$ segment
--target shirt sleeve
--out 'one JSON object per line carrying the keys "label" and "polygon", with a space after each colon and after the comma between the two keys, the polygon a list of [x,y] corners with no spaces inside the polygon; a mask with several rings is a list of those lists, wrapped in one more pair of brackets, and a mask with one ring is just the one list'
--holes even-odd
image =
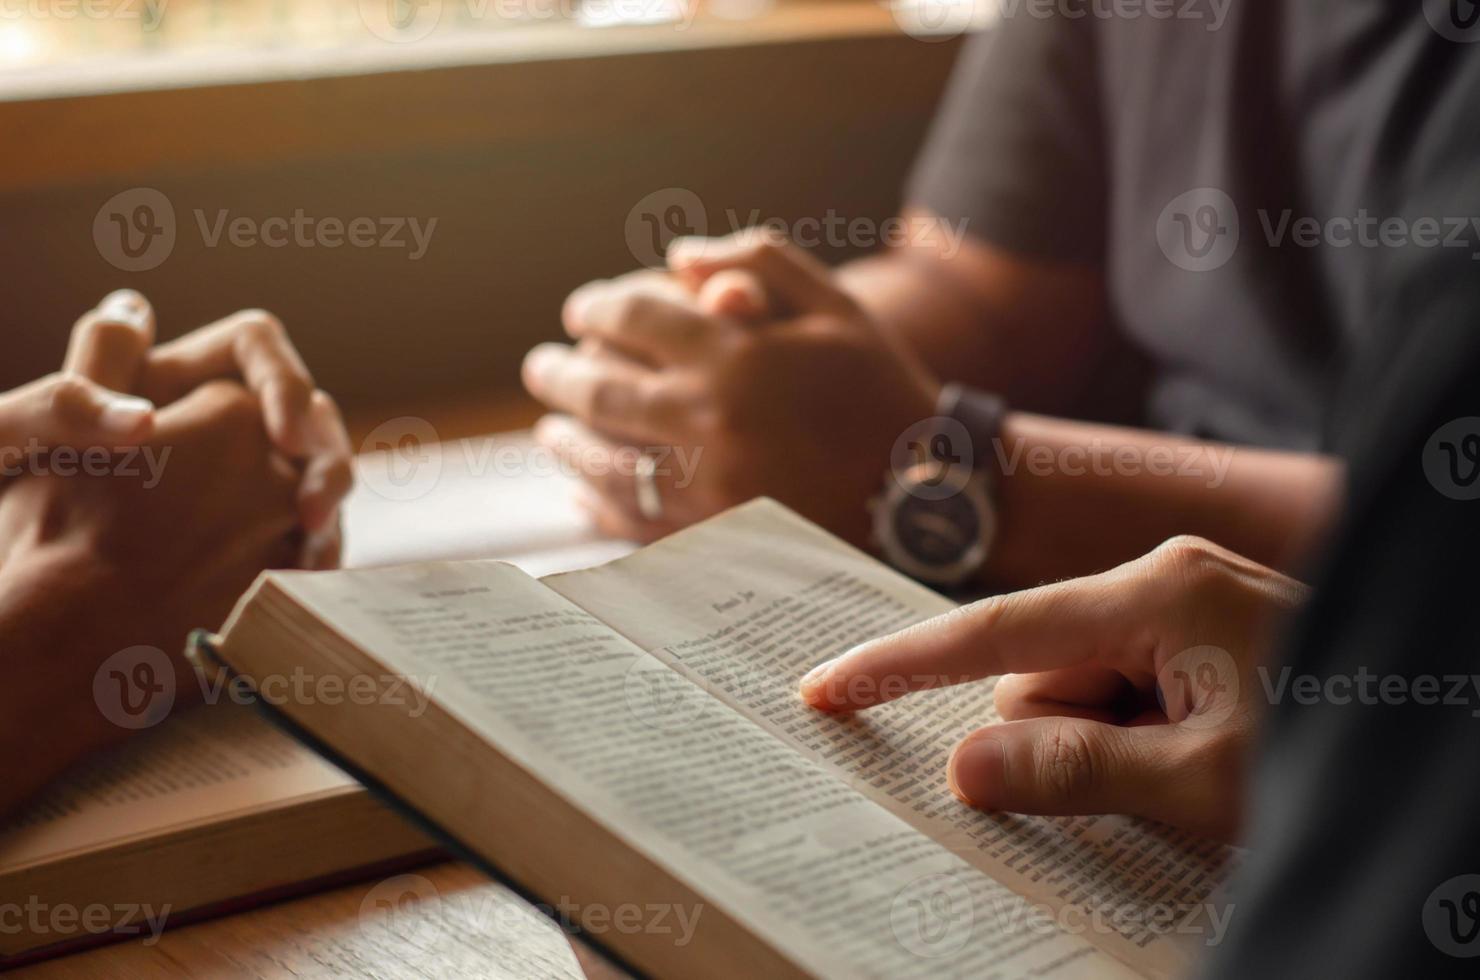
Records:
{"label": "shirt sleeve", "polygon": [[1093,18],[1060,15],[1007,17],[971,39],[963,51],[906,191],[906,203],[932,211],[948,221],[965,223],[965,233],[1012,252],[1066,262],[1097,264],[1104,260],[1107,199],[1106,159],[1097,81]]}

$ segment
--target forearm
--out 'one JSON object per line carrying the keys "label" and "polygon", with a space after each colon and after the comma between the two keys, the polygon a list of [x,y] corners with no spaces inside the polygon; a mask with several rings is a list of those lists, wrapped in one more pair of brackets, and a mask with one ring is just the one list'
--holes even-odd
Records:
{"label": "forearm", "polygon": [[999,529],[987,575],[995,585],[1017,587],[1098,571],[1132,559],[1178,533],[1206,537],[1263,565],[1298,574],[1320,543],[1342,502],[1344,470],[1334,458],[1199,442],[1154,432],[1096,425],[1015,412],[1008,417],[989,464],[998,474]]}
{"label": "forearm", "polygon": [[[1113,397],[1097,379],[1128,376],[1126,370],[1105,371],[1106,358],[1126,353],[1109,325],[1101,276],[1097,270],[1025,259],[973,239],[930,241],[860,259],[837,269],[837,281],[888,333],[909,348],[943,381],[957,381],[1003,394],[1014,405],[1051,414],[1104,416],[1099,403]],[[929,220],[909,214],[911,221]]]}

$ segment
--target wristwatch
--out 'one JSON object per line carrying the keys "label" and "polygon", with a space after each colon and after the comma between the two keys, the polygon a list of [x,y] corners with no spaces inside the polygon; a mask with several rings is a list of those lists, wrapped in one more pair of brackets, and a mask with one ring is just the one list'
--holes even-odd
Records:
{"label": "wristwatch", "polygon": [[958,588],[980,572],[989,556],[996,530],[994,447],[1007,412],[1006,402],[996,395],[952,384],[942,389],[935,416],[911,427],[896,442],[883,494],[871,502],[874,543],[888,563],[924,583],[943,588]]}

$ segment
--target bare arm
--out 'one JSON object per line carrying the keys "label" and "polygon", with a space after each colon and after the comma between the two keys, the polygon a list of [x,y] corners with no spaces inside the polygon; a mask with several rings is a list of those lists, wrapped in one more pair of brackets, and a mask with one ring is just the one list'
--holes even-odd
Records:
{"label": "bare arm", "polygon": [[1021,586],[1104,570],[1146,552],[1175,535],[1192,534],[1211,539],[1262,564],[1288,572],[1298,572],[1320,543],[1341,503],[1343,467],[1335,458],[1201,442],[1151,431],[1105,426],[1016,412],[1008,417],[990,465],[999,472],[999,533],[988,572],[995,583]]}
{"label": "bare arm", "polygon": [[[1100,570],[1134,558],[1175,534],[1201,534],[1277,569],[1296,570],[1315,545],[1340,501],[1340,466],[1329,458],[1195,442],[1158,433],[1020,413],[1011,416],[993,468],[1000,471],[1002,523],[990,573],[1004,585],[1022,585]],[[958,234],[926,211],[906,211],[911,227],[930,228],[923,245],[898,248],[841,267],[837,279],[878,322],[912,348],[936,377],[1003,394],[1012,406],[1056,416],[1128,417],[1122,407],[1135,393],[1100,384],[1096,368],[1115,357],[1124,377],[1127,357],[1108,322],[1101,273],[1090,267],[1040,263]]]}
{"label": "bare arm", "polygon": [[[1120,379],[1133,359],[1128,347],[1109,326],[1102,273],[1095,267],[1052,263],[1016,255],[972,237],[927,212],[908,209],[904,215],[914,242],[848,264],[836,270],[837,280],[881,326],[911,347],[937,377],[1000,393],[1014,406],[1050,414],[1122,417],[1127,392],[1101,383],[1106,372],[1096,371],[1109,358],[1117,358]],[[1133,370],[1130,385],[1138,381]]]}

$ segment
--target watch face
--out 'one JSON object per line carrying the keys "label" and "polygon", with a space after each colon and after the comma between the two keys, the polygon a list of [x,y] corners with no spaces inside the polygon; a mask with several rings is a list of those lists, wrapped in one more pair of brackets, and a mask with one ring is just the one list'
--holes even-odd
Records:
{"label": "watch face", "polygon": [[893,529],[896,541],[914,560],[928,567],[941,568],[953,566],[965,559],[970,551],[982,541],[984,534],[981,516],[972,500],[963,492],[944,499],[932,500],[906,494],[893,512]]}

